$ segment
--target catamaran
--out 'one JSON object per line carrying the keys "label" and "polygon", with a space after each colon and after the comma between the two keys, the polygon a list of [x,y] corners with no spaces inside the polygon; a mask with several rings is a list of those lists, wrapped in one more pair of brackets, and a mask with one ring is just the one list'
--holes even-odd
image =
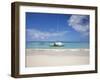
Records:
{"label": "catamaran", "polygon": [[[57,47],[61,47],[65,45],[60,41],[54,41],[56,42],[49,44],[52,46]],[[59,22],[57,20],[57,28],[58,28],[58,27],[59,23],[58,25]],[[59,19],[58,18],[58,20],[59,20]],[[58,29],[57,29],[57,30],[58,30]]]}
{"label": "catamaran", "polygon": [[61,47],[65,45],[61,42],[55,42],[50,45],[56,47]]}

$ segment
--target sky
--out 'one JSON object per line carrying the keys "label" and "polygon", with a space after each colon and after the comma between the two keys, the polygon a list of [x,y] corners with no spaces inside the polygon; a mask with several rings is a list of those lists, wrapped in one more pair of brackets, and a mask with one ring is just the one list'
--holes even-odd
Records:
{"label": "sky", "polygon": [[61,14],[45,13],[40,13],[26,12],[26,41],[59,41],[74,42],[89,42],[89,15],[85,15],[69,14]]}

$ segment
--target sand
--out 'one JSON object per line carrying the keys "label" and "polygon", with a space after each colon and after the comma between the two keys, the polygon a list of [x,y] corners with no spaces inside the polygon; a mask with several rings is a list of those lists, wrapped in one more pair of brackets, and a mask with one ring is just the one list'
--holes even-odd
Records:
{"label": "sand", "polygon": [[89,64],[89,49],[26,49],[26,67],[39,67],[43,66],[41,67],[46,66],[65,66],[80,65],[84,65]]}

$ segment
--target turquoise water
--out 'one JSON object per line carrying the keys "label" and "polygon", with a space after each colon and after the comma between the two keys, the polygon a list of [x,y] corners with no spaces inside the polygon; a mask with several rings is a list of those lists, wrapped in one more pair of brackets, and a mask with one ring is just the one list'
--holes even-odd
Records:
{"label": "turquoise water", "polygon": [[89,43],[85,42],[61,42],[65,45],[64,46],[56,47],[49,45],[55,42],[49,42],[35,41],[28,41],[30,42],[26,42],[26,48],[39,48],[48,49],[61,48],[89,48]]}

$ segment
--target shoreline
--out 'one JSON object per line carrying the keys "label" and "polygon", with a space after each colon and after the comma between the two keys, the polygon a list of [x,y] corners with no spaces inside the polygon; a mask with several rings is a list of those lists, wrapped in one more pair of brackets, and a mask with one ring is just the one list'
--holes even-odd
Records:
{"label": "shoreline", "polygon": [[[83,55],[87,54],[88,56],[87,52],[88,54],[89,50],[88,48],[82,48],[78,49],[26,49],[26,54],[27,56],[32,54],[36,55],[34,54],[39,55],[39,54],[42,55],[40,54],[44,55],[43,54],[48,55],[52,54],[51,55],[57,54],[56,55],[62,54],[60,55],[66,54],[64,55],[72,54],[76,54],[77,55],[78,54]],[[84,54],[84,52],[85,52],[85,53]]]}

